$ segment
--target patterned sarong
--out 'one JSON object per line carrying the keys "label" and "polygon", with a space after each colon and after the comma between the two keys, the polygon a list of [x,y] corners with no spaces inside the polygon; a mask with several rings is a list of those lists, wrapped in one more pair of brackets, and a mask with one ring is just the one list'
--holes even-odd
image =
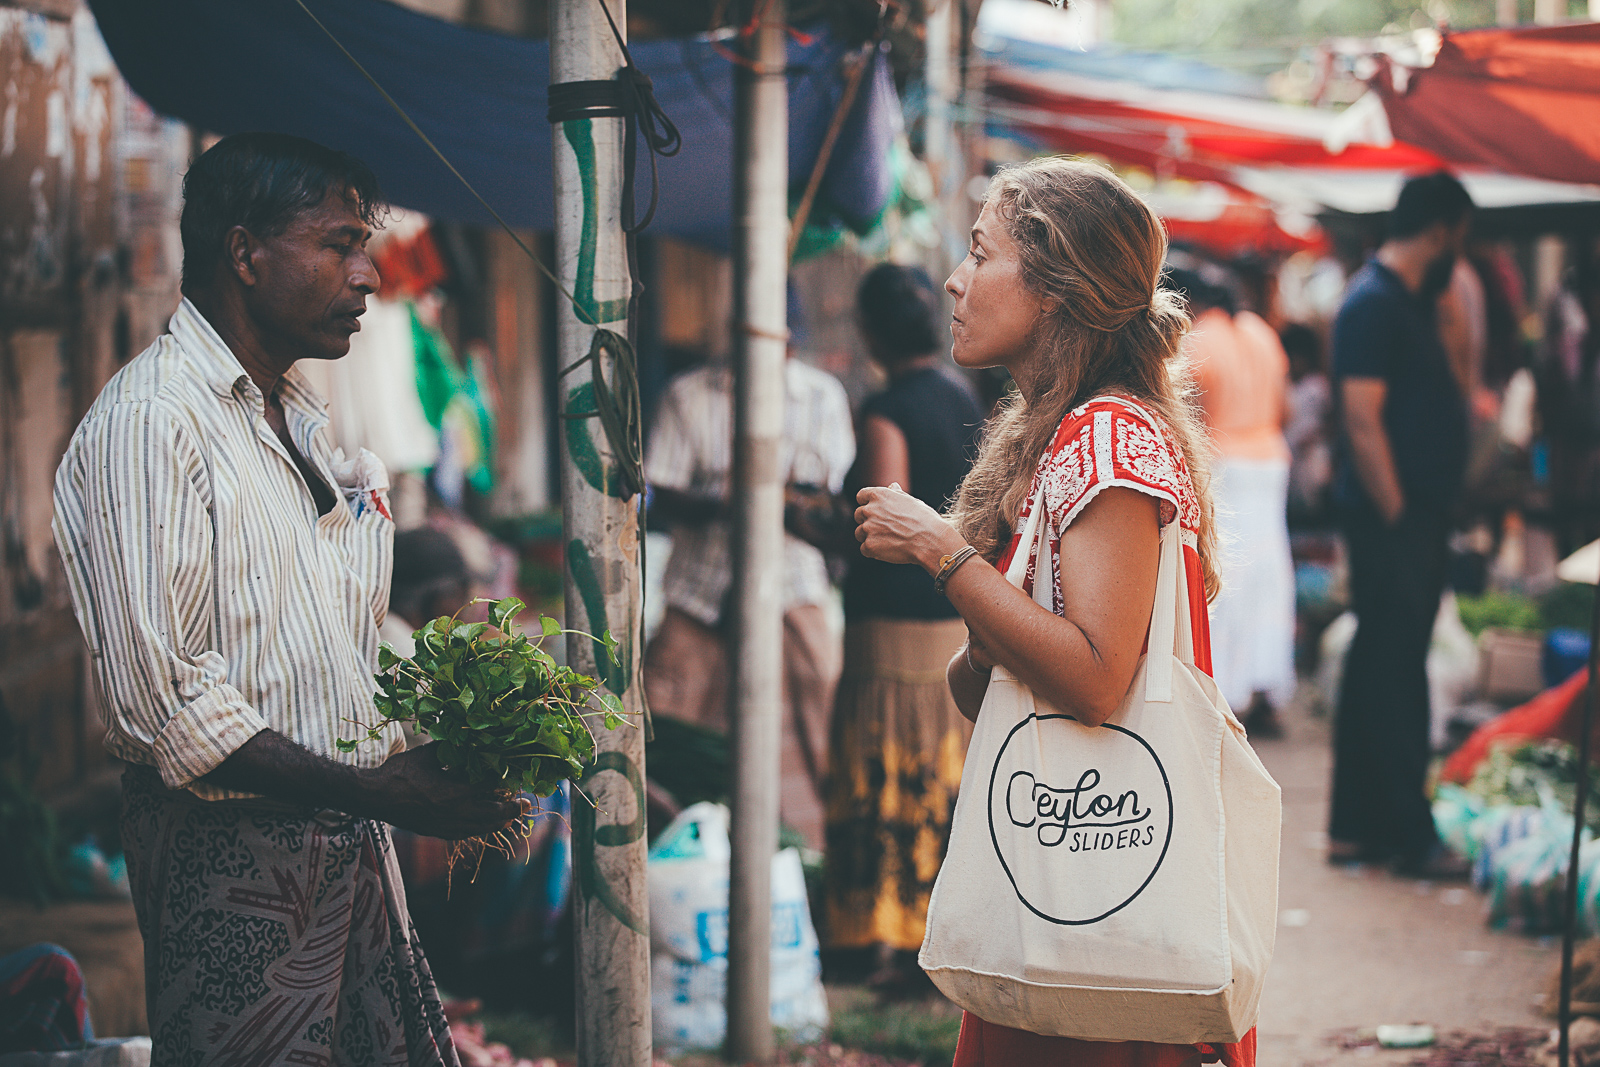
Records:
{"label": "patterned sarong", "polygon": [[152,1067],[266,1067],[270,1065],[460,1067],[435,985],[411,923],[387,827],[374,821],[261,800],[210,802],[166,789],[153,769],[132,766],[125,774],[122,830],[134,900],[144,942],[148,1015],[153,1044]]}

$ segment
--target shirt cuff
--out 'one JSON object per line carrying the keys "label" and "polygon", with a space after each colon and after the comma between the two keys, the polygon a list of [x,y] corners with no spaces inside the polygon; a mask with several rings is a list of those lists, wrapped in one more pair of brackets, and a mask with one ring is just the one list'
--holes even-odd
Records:
{"label": "shirt cuff", "polygon": [[232,685],[219,684],[194,701],[178,710],[165,724],[155,739],[151,750],[165,786],[174,790],[183,789],[215,768],[258,733],[268,728],[266,722]]}

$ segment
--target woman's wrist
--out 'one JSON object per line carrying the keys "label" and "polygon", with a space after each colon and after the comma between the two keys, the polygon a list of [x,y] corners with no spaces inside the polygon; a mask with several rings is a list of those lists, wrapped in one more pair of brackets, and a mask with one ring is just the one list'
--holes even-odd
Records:
{"label": "woman's wrist", "polygon": [[929,538],[926,545],[917,552],[918,563],[931,575],[937,575],[947,558],[957,553],[966,546],[966,542],[953,528],[947,525],[938,535]]}

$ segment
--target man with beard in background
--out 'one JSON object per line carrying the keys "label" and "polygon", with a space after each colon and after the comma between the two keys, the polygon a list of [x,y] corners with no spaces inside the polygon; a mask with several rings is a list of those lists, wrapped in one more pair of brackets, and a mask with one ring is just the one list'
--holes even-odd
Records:
{"label": "man with beard in background", "polygon": [[1342,438],[1335,494],[1344,517],[1351,595],[1359,626],[1346,660],[1337,718],[1329,858],[1331,862],[1388,862],[1410,877],[1438,878],[1465,874],[1465,862],[1441,849],[1425,791],[1430,714],[1426,664],[1432,629],[1447,576],[1447,537],[1468,456],[1468,418],[1465,397],[1439,334],[1436,304],[1447,289],[1470,222],[1472,198],[1451,174],[1438,172],[1407,181],[1389,218],[1388,238],[1349,285],[1333,334],[1334,390],[1342,409]]}

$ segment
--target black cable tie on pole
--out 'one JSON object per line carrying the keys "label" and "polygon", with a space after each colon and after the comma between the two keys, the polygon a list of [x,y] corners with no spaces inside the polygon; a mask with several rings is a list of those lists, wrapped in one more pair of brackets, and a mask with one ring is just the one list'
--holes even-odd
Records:
{"label": "black cable tie on pole", "polygon": [[624,84],[614,79],[586,80],[551,84],[548,93],[547,121],[552,124],[575,120],[612,117],[626,117],[630,115],[632,102],[624,91]]}

